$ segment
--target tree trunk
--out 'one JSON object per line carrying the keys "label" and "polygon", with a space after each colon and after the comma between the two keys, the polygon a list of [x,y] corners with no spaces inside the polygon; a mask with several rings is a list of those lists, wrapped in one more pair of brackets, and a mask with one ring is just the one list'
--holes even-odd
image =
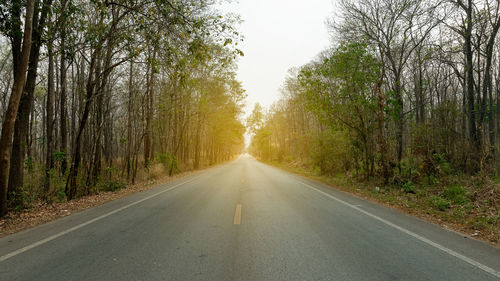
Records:
{"label": "tree trunk", "polygon": [[104,119],[105,124],[104,125],[104,152],[105,162],[108,167],[112,167],[113,155],[113,117],[111,113],[111,90],[112,90],[110,86],[108,86],[105,104]]}
{"label": "tree trunk", "polygon": [[60,150],[64,155],[61,165],[61,173],[64,174],[67,168],[68,143],[67,138],[68,135],[67,130],[67,110],[66,106],[67,92],[67,68],[66,64],[67,60],[66,39],[66,28],[65,23],[66,15],[65,13],[67,0],[60,1],[63,8],[63,14],[62,16],[63,20],[60,26],[60,47],[62,51],[60,61],[60,101],[59,99],[60,107],[60,120]]}
{"label": "tree trunk", "polygon": [[[488,40],[486,48],[486,64],[484,72],[483,87],[483,98],[481,108],[481,121],[483,124],[487,112],[488,118],[488,128],[490,155],[493,159],[495,155],[495,132],[494,128],[495,124],[493,117],[493,110],[494,110],[492,94],[492,77],[491,73],[493,54],[493,50],[497,34],[500,28],[500,19],[496,19],[498,20],[493,24],[493,29]],[[487,109],[487,107],[487,100],[489,105]]]}
{"label": "tree trunk", "polygon": [[395,83],[396,106],[395,110],[397,115],[396,126],[396,131],[397,153],[397,165],[400,173],[401,171],[401,163],[403,151],[403,143],[404,121],[404,116],[403,99],[402,94],[401,79],[398,73]]}
{"label": "tree trunk", "polygon": [[195,137],[194,164],[194,169],[198,169],[200,166],[200,160],[201,140],[201,119],[200,115],[201,115],[198,111],[198,120],[197,124]]}
{"label": "tree trunk", "polygon": [[90,108],[92,100],[94,93],[95,83],[94,78],[96,66],[97,58],[99,50],[94,50],[91,60],[86,88],[86,96],[85,100],[84,109],[75,140],[74,146],[72,154],[73,155],[71,163],[70,172],[66,183],[65,192],[68,200],[72,200],[77,194],[77,179],[78,171],[81,159],[81,138],[87,122],[90,112]]}
{"label": "tree trunk", "polygon": [[385,102],[385,98],[382,92],[382,87],[383,81],[385,74],[385,69],[383,65],[384,63],[382,59],[382,71],[379,81],[377,81],[375,90],[377,94],[377,98],[378,108],[377,117],[379,133],[379,137],[380,157],[380,161],[382,168],[382,175],[384,186],[388,183],[390,175],[388,167],[387,150],[387,144],[385,136],[385,123],[384,118]]}
{"label": "tree trunk", "polygon": [[468,0],[468,6],[466,11],[467,17],[466,22],[466,29],[464,35],[464,42],[466,62],[465,68],[466,72],[467,98],[467,106],[468,110],[467,112],[469,123],[469,137],[475,151],[472,152],[472,157],[473,158],[472,168],[477,170],[479,162],[477,158],[480,150],[480,146],[478,133],[476,127],[475,97],[474,92],[473,54],[472,45],[472,10],[473,8],[472,4],[472,0]]}
{"label": "tree trunk", "polygon": [[52,39],[49,39],[48,46],[47,46],[49,55],[48,78],[46,113],[46,160],[45,175],[44,192],[46,197],[50,191],[50,171],[53,167],[53,152],[54,148],[53,141],[53,129],[54,125],[53,118],[54,96],[55,96],[54,89],[54,56],[52,46]]}
{"label": "tree trunk", "polygon": [[[47,15],[52,1],[50,0],[45,0],[42,5],[41,14],[39,20],[39,1],[35,1],[34,6],[32,24],[32,41],[29,59],[28,71],[24,88],[21,98],[17,115],[14,127],[14,132],[10,162],[8,192],[10,194],[17,194],[17,189],[23,185],[24,179],[24,166],[26,150],[28,145],[30,122],[30,115],[32,111],[34,100],[34,93],[37,76],[39,58],[41,42],[41,34],[44,28]],[[20,45],[16,48],[20,49]]]}
{"label": "tree trunk", "polygon": [[149,60],[147,67],[146,87],[145,108],[146,108],[145,112],[146,118],[145,122],[144,143],[144,167],[148,169],[149,163],[150,154],[151,146],[151,136],[152,138],[151,129],[151,122],[153,113],[152,104],[152,88],[153,70],[152,62]]}
{"label": "tree trunk", "polygon": [[130,61],[129,74],[129,87],[128,92],[129,90],[128,101],[128,108],[127,113],[128,117],[127,136],[126,143],[127,141],[127,152],[126,159],[127,180],[130,180],[131,173],[132,159],[132,135],[133,117],[132,113],[133,109],[133,102],[134,98],[133,87],[133,63],[134,62]]}
{"label": "tree trunk", "polygon": [[2,130],[0,140],[0,216],[6,215],[7,211],[8,165],[9,165],[12,142],[12,138],[16,116],[19,108],[19,105],[26,77],[26,70],[27,72],[30,54],[32,34],[32,24],[34,5],[34,0],[26,0],[26,14],[23,39],[19,64],[14,71],[16,73],[8,106],[2,126]]}

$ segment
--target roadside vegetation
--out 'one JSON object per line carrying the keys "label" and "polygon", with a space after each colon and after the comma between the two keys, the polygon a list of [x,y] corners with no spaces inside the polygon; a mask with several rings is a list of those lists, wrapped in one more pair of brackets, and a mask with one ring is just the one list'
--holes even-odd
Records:
{"label": "roadside vegetation", "polygon": [[500,45],[497,40],[500,23],[500,3],[496,1],[436,1],[340,0],[340,16],[331,21],[332,46],[309,63],[291,71],[282,88],[282,98],[267,110],[257,104],[246,122],[252,136],[250,152],[259,159],[325,181],[343,189],[369,197],[496,243],[500,238],[500,115],[497,109],[500,105]]}
{"label": "roadside vegetation", "polygon": [[0,122],[2,126],[0,148],[0,218],[10,211],[21,212],[41,204],[65,202],[106,191],[117,191],[128,185],[199,168],[231,159],[243,149],[245,128],[240,120],[245,94],[236,77],[236,58],[244,54],[236,47],[242,39],[237,30],[239,19],[235,16],[222,14],[215,7],[216,1],[180,1],[158,0],[145,1],[57,0],[15,0],[0,2]]}

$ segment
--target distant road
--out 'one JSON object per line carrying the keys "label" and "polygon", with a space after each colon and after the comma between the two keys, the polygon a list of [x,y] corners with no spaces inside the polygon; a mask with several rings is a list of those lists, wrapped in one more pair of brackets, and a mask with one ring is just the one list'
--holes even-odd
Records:
{"label": "distant road", "polygon": [[17,234],[0,239],[0,280],[273,280],[461,280],[500,280],[500,249],[468,238],[379,205],[358,198],[258,162],[249,156],[243,156],[235,161],[161,187],[126,197]]}

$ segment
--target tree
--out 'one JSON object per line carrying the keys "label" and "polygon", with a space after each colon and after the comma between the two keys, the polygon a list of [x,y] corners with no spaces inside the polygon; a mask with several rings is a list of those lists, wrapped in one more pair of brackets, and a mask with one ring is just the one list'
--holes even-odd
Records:
{"label": "tree", "polygon": [[250,133],[254,134],[263,126],[264,120],[264,114],[263,109],[260,103],[256,103],[253,108],[252,112],[246,121],[247,125],[248,130],[249,129]]}
{"label": "tree", "polygon": [[[405,127],[403,72],[412,54],[423,42],[441,20],[435,16],[436,11],[440,4],[433,1],[425,1],[405,0],[401,1],[379,0],[374,1],[370,0],[357,1],[343,0],[341,4],[344,22],[338,27],[338,32],[346,35],[348,39],[361,42],[366,42],[377,48],[381,61],[387,65],[382,66],[391,76],[384,78],[390,82],[389,101],[392,106],[392,114],[395,124],[395,132],[397,144],[397,156],[398,168],[403,156],[403,135]],[[412,36],[420,30],[420,37]]]}
{"label": "tree", "polygon": [[[28,67],[31,46],[32,30],[32,24],[34,5],[34,0],[26,0],[26,10],[24,22],[24,28],[22,45],[20,54],[18,64],[15,64],[15,70],[14,81],[10,98],[9,99],[9,104],[6,110],[5,118],[2,125],[2,133],[0,139],[0,216],[6,215],[7,211],[8,166],[10,159],[10,153],[12,142],[12,138],[16,116],[18,110],[24,84],[26,80],[26,74]],[[20,22],[20,13],[18,13],[13,15],[13,21]],[[13,1],[13,6],[20,6],[20,1]]]}
{"label": "tree", "polygon": [[[4,142],[12,138],[10,123],[15,119],[13,156],[2,163],[2,171],[9,174],[9,163],[12,189],[4,194],[16,195],[2,200],[2,204],[18,209],[27,208],[37,200],[69,200],[92,193],[111,190],[126,183],[146,180],[162,173],[171,174],[228,160],[244,148],[244,127],[240,122],[245,94],[236,77],[235,57],[244,54],[236,47],[241,38],[235,27],[239,21],[234,15],[224,16],[214,8],[215,1],[105,1],[35,0],[33,4],[33,26],[26,82],[19,81],[23,39],[22,24],[30,21],[20,18],[26,13],[22,1],[13,1],[0,5],[0,28],[5,37],[10,39],[9,46],[0,37],[0,73],[3,79],[0,85],[0,117],[6,129],[2,131]],[[17,97],[19,85],[24,86],[24,92]],[[8,153],[12,147],[8,144],[1,147]],[[16,110],[16,101],[19,96],[22,101]],[[13,81],[15,90],[8,94]],[[13,74],[9,68],[12,64],[16,70]],[[4,59],[7,54],[13,58]]]}
{"label": "tree", "polygon": [[[34,101],[34,94],[40,54],[40,49],[42,45],[42,34],[46,25],[47,18],[52,0],[44,0],[43,2],[36,0],[34,6],[32,34],[32,42],[30,52],[28,70],[26,81],[21,99],[17,116],[15,123],[9,175],[8,194],[18,194],[18,188],[23,185],[23,174],[26,151],[28,147],[28,135],[30,119]],[[13,42],[17,41],[16,45],[20,48],[19,41],[13,39]]]}

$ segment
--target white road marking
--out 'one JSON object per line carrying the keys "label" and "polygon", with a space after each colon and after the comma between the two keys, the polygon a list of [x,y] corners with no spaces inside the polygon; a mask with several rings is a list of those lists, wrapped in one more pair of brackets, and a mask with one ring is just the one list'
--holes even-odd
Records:
{"label": "white road marking", "polygon": [[368,212],[354,205],[344,201],[330,194],[320,190],[317,188],[303,182],[297,181],[305,186],[326,196],[336,201],[360,212],[383,223],[411,236],[425,243],[449,254],[480,269],[497,277],[500,278],[500,272],[493,269],[474,260],[452,250],[417,234],[382,218]]}
{"label": "white road marking", "polygon": [[202,174],[191,179],[181,183],[175,185],[165,190],[156,193],[134,202],[124,206],[102,215],[83,223],[63,231],[31,244],[7,254],[0,257],[0,263],[8,259],[18,255],[29,250],[44,244],[55,239],[79,229],[100,220],[124,210],[128,208],[138,204],[162,194],[172,190],[182,185],[189,183],[202,176]]}

